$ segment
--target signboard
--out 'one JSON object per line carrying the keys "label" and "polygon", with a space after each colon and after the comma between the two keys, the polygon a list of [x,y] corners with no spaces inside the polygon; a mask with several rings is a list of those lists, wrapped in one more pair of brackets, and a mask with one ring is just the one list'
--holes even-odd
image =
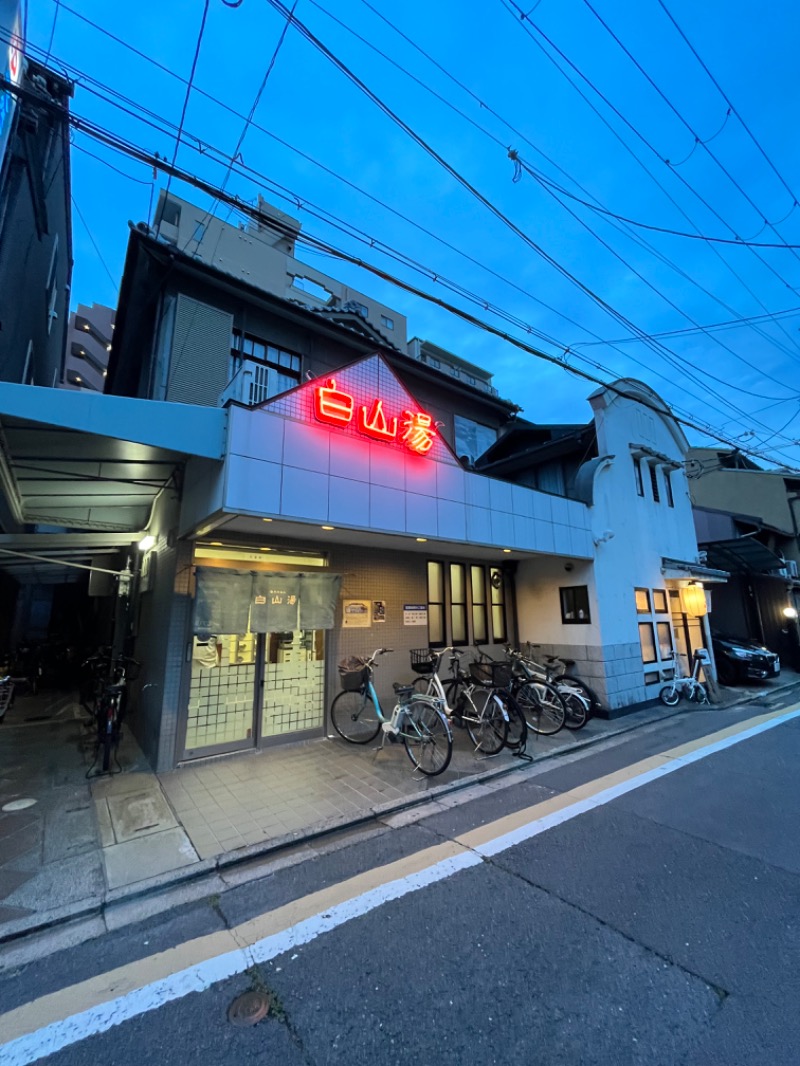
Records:
{"label": "signboard", "polygon": [[385,601],[372,601],[372,620],[373,624],[385,623],[386,619],[386,605]]}
{"label": "signboard", "polygon": [[371,605],[370,601],[362,600],[343,600],[343,628],[370,628],[371,622]]}
{"label": "signboard", "polygon": [[337,389],[335,379],[331,378],[325,384],[314,387],[314,415],[317,420],[327,425],[341,428],[352,426],[359,435],[387,443],[399,443],[416,454],[425,455],[430,451],[438,434],[432,416],[424,412],[407,408],[395,414],[384,410],[384,400],[373,397],[368,404],[357,405],[353,395],[342,389]]}
{"label": "signboard", "polygon": [[403,610],[403,622],[404,626],[427,626],[428,622],[428,609],[426,604],[405,604]]}

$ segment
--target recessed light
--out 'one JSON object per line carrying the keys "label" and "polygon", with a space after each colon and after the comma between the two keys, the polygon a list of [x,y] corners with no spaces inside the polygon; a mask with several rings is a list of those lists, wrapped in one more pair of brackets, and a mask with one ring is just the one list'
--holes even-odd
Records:
{"label": "recessed light", "polygon": [[424,543],[427,542],[427,538],[422,537],[418,537],[417,536],[416,541],[420,543]]}
{"label": "recessed light", "polygon": [[263,520],[261,521],[267,522],[271,522],[274,520],[271,518],[266,517],[261,519]]}
{"label": "recessed light", "polygon": [[324,530],[328,530],[328,531],[336,529],[334,528],[336,527],[329,525],[323,525],[320,527]]}
{"label": "recessed light", "polygon": [[268,552],[272,550],[270,547],[262,547],[261,546],[260,551],[264,552]]}
{"label": "recessed light", "polygon": [[84,324],[83,327],[84,330],[88,331],[90,328],[91,327],[87,324]]}
{"label": "recessed light", "polygon": [[503,550],[504,553],[510,553],[511,551],[511,549],[505,548]]}
{"label": "recessed light", "polygon": [[210,542],[210,546],[215,546],[220,547],[222,546],[222,542],[214,541],[216,542]]}

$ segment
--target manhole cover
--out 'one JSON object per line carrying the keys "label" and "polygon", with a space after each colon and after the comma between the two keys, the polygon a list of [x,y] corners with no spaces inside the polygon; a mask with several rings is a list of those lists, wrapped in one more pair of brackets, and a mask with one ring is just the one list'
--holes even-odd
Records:
{"label": "manhole cover", "polygon": [[265,993],[254,991],[249,991],[238,997],[232,1002],[228,1010],[228,1019],[232,1024],[243,1027],[255,1025],[267,1015],[270,1007],[270,997]]}
{"label": "manhole cover", "polygon": [[4,812],[11,812],[23,810],[36,804],[38,801],[33,798],[23,798],[11,801],[3,805],[0,809]]}

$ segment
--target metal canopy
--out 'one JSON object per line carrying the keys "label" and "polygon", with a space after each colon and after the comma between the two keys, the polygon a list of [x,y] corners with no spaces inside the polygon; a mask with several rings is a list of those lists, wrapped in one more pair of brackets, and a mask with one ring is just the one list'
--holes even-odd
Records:
{"label": "metal canopy", "polygon": [[780,569],[785,565],[784,560],[760,542],[749,536],[708,543],[703,546],[710,564],[738,572],[763,573]]}
{"label": "metal canopy", "polygon": [[[58,560],[102,567],[114,562],[104,557],[139,539],[148,526],[155,498],[170,484],[180,487],[180,472],[187,456],[223,459],[228,415],[221,409],[0,383],[0,524],[8,533],[0,536],[0,569],[21,581],[64,581],[78,572]],[[10,551],[25,552],[48,560],[11,556]],[[32,526],[40,527],[34,535],[25,531]]]}

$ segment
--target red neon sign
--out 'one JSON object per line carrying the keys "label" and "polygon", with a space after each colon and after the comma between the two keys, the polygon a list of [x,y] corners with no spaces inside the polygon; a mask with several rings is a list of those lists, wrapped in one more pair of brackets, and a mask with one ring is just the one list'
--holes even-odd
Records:
{"label": "red neon sign", "polygon": [[[402,413],[402,417],[385,415],[383,408],[383,400],[375,398],[369,405],[361,405],[354,427],[360,434],[384,442],[398,441],[414,453],[425,455],[430,451],[437,436],[437,431],[432,416],[424,412],[405,409]],[[318,421],[340,428],[353,424],[356,404],[352,395],[342,390],[337,389],[335,379],[331,378],[326,385],[317,386],[314,390],[314,415]]]}

